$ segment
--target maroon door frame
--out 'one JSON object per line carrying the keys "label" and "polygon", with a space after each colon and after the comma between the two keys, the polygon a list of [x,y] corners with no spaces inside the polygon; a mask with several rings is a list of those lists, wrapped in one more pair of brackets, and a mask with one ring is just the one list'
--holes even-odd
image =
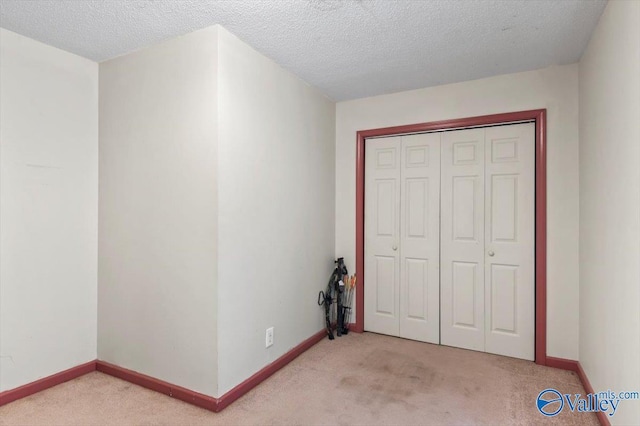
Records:
{"label": "maroon door frame", "polygon": [[356,272],[358,279],[356,285],[356,321],[351,328],[357,332],[364,332],[364,288],[366,278],[364,274],[364,244],[365,166],[365,138],[449,129],[491,125],[504,123],[535,120],[535,160],[536,164],[535,191],[535,269],[536,273],[535,292],[535,364],[546,365],[546,222],[546,109],[524,111],[481,116],[367,130],[357,131],[356,164]]}

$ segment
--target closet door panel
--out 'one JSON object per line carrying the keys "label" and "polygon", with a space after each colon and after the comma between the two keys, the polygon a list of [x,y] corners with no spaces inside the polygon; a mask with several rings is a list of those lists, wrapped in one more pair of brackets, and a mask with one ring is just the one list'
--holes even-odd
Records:
{"label": "closet door panel", "polygon": [[533,123],[520,124],[487,128],[485,133],[486,141],[486,188],[485,211],[486,216],[485,299],[486,312],[485,321],[487,352],[533,360],[535,347],[535,252],[535,128]]}
{"label": "closet door panel", "polygon": [[400,273],[400,337],[434,343],[439,343],[439,266],[440,160],[440,133],[402,136],[401,172],[401,216],[400,227],[401,231],[399,248],[401,268]]}
{"label": "closet door panel", "polygon": [[399,289],[400,275],[400,254],[399,245],[401,189],[400,184],[401,150],[401,137],[396,137],[371,139],[366,141],[365,166],[365,266],[366,287],[364,293],[365,303],[365,311],[364,326],[366,330],[399,337],[400,299]]}
{"label": "closet door panel", "polygon": [[470,129],[442,133],[441,158],[441,313],[441,344],[483,351],[485,327],[484,313],[484,257],[485,235],[484,229],[485,215],[484,173],[485,153],[484,129]]}

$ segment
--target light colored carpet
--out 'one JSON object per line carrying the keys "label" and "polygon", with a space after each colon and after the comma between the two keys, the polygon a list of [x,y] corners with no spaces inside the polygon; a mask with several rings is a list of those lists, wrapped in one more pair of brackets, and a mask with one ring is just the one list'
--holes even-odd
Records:
{"label": "light colored carpet", "polygon": [[543,417],[535,407],[536,397],[541,390],[551,387],[565,393],[585,393],[575,373],[535,365],[531,362],[367,333],[344,336],[333,341],[323,340],[277,373],[220,413],[213,413],[98,372],[94,372],[0,408],[0,425],[242,425],[246,424],[351,425],[393,424],[398,425],[455,424],[547,424],[598,425],[594,414],[571,413],[567,409],[551,419]]}

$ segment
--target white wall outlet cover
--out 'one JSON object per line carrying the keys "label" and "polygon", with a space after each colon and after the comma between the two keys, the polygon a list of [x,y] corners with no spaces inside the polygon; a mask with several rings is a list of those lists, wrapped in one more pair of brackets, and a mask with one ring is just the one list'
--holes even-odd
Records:
{"label": "white wall outlet cover", "polygon": [[266,330],[265,348],[266,347],[267,348],[273,345],[274,341],[274,327],[271,327]]}

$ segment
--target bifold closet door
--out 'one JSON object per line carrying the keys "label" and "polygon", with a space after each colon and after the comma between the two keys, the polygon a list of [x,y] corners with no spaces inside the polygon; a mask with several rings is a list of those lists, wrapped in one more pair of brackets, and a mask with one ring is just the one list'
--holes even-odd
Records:
{"label": "bifold closet door", "polygon": [[421,341],[439,343],[439,265],[440,134],[422,134],[388,138],[371,139],[366,141],[365,178],[365,330],[372,331]]}
{"label": "bifold closet door", "polygon": [[485,244],[484,221],[484,191],[485,133],[484,129],[469,129],[442,133],[441,160],[441,344],[481,351],[485,349],[484,338],[485,319],[484,314],[484,252]]}
{"label": "bifold closet door", "polygon": [[485,209],[485,345],[486,352],[532,360],[535,355],[535,126],[532,122],[522,124],[491,127],[485,129],[485,178],[486,182]]}
{"label": "bifold closet door", "polygon": [[365,330],[396,336],[399,336],[399,311],[400,253],[398,249],[400,226],[400,171],[401,137],[367,139],[365,147],[365,270],[366,288],[364,293],[365,305]]}
{"label": "bifold closet door", "polygon": [[439,277],[440,261],[439,257],[440,201],[440,133],[402,136],[401,177],[401,192],[400,277],[400,337],[439,344]]}
{"label": "bifold closet door", "polygon": [[535,289],[534,255],[535,215],[535,129],[532,123],[445,132],[442,137],[441,190],[441,344],[534,360],[535,320],[534,313]]}

